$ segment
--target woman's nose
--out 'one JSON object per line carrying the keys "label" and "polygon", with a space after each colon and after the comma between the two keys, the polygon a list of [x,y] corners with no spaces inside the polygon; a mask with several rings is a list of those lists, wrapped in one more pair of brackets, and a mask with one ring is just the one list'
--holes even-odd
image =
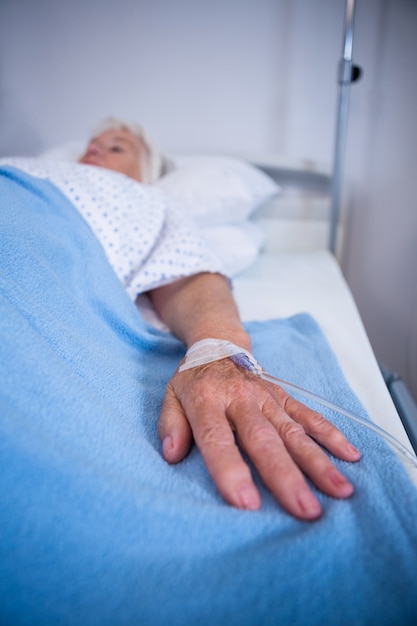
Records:
{"label": "woman's nose", "polygon": [[99,145],[95,143],[91,144],[90,144],[88,148],[87,153],[93,155],[97,155],[101,154],[102,151]]}

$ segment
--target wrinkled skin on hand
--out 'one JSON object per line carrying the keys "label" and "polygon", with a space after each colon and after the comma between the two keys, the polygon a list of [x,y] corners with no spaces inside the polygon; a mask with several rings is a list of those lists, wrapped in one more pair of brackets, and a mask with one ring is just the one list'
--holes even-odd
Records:
{"label": "wrinkled skin on hand", "polygon": [[346,461],[358,461],[360,452],[350,444],[340,431],[319,414],[295,400],[281,388],[237,367],[229,358],[206,365],[175,374],[168,385],[160,417],[159,430],[165,459],[170,463],[177,463],[187,455],[193,440],[199,448],[208,470],[224,500],[237,508],[255,510],[261,506],[260,495],[253,481],[249,467],[244,461],[239,448],[247,454],[257,469],[264,482],[280,504],[292,515],[303,520],[316,520],[322,513],[320,504],[308,485],[305,476],[309,477],[315,486],[324,493],[335,498],[348,498],[353,492],[353,486],[336,468],[322,447],[335,456]]}

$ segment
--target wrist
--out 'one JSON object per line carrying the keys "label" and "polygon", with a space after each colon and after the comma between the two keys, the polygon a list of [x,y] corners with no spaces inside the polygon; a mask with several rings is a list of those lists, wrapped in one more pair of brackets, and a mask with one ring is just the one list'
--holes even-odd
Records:
{"label": "wrist", "polygon": [[199,341],[210,338],[228,341],[241,347],[249,351],[251,350],[251,341],[250,337],[243,327],[239,328],[216,327],[205,327],[204,329],[200,329],[196,332],[187,337],[186,344],[188,348]]}
{"label": "wrist", "polygon": [[262,369],[252,354],[247,350],[227,340],[212,338],[206,338],[198,341],[188,348],[184,361],[179,368],[179,372],[194,368],[203,365],[228,358],[230,358],[235,364],[260,376],[262,373]]}

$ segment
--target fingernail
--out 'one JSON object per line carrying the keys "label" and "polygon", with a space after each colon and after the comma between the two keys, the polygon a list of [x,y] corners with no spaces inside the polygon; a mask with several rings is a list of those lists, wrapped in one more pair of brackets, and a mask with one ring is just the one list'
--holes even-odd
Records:
{"label": "fingernail", "polygon": [[348,496],[353,492],[353,485],[348,481],[346,477],[341,474],[337,469],[333,469],[329,472],[329,476],[334,485],[338,487],[343,487],[343,495]]}
{"label": "fingernail", "polygon": [[349,443],[348,443],[346,447],[348,452],[357,459],[358,459],[361,457],[361,453],[360,452],[356,447]]}
{"label": "fingernail", "polygon": [[302,512],[303,516],[304,516],[310,519],[314,519],[320,516],[322,512],[321,506],[319,502],[313,494],[309,491],[302,490],[302,491],[298,493],[297,501]]}
{"label": "fingernail", "polygon": [[336,469],[332,469],[329,473],[329,476],[333,483],[334,484],[338,486],[344,484],[348,482],[346,478]]}
{"label": "fingernail", "polygon": [[162,448],[163,454],[165,458],[169,457],[171,450],[172,452],[173,446],[173,442],[172,437],[169,435],[164,438],[164,439],[162,443]]}
{"label": "fingernail", "polygon": [[251,510],[257,510],[260,506],[260,498],[258,493],[255,487],[249,484],[246,484],[241,486],[238,493],[239,503],[240,508]]}

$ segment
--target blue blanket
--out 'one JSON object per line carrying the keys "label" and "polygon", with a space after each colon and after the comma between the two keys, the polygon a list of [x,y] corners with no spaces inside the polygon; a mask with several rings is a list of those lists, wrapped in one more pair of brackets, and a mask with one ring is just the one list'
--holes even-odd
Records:
{"label": "blue blanket", "polygon": [[[343,502],[318,494],[325,511],[322,520],[312,523],[297,521],[284,512],[261,485],[263,505],[259,512],[237,511],[222,502],[195,447],[182,463],[170,467],[161,457],[156,425],[164,389],[184,352],[184,346],[171,335],[158,332],[145,324],[111,269],[99,243],[72,205],[49,182],[37,180],[10,168],[3,168],[0,178],[1,218],[1,280],[0,431],[1,435],[0,624],[86,625],[220,625],[417,624],[417,493],[399,462],[380,437],[336,414],[324,411],[364,453],[358,464],[336,462],[356,485],[354,497]],[[270,373],[302,385],[354,411],[364,413],[344,379],[325,339],[311,316],[301,314],[290,319],[248,324],[256,357]]]}

